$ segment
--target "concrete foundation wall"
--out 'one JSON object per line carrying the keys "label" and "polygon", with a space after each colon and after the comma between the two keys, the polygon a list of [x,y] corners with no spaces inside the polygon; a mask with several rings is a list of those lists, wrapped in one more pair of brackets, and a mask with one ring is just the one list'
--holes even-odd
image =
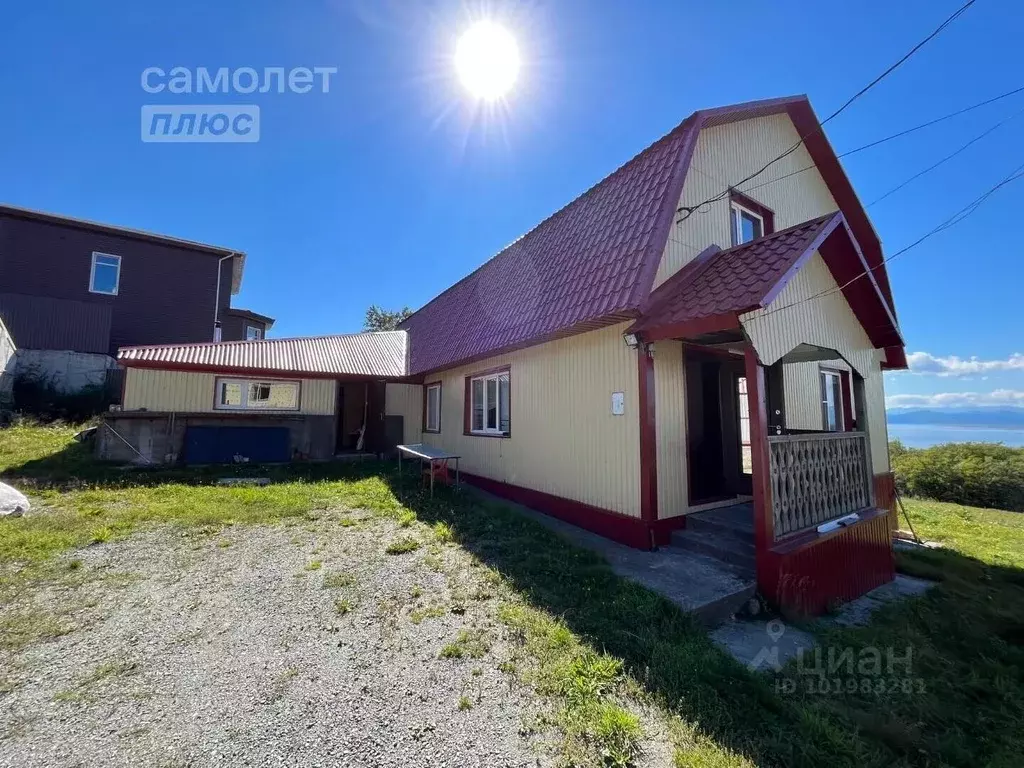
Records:
{"label": "concrete foundation wall", "polygon": [[16,348],[12,338],[2,320],[0,320],[0,408],[11,405],[12,389],[16,367]]}
{"label": "concrete foundation wall", "polygon": [[334,416],[297,415],[285,416],[260,414],[242,417],[195,414],[148,414],[144,416],[112,413],[106,416],[97,432],[96,449],[97,459],[142,464],[148,463],[169,464],[182,462],[186,429],[191,426],[286,427],[290,434],[290,450],[294,458],[325,461],[334,455],[336,425]]}
{"label": "concrete foundation wall", "polygon": [[38,376],[54,385],[60,393],[73,393],[90,386],[103,386],[106,382],[109,371],[117,368],[117,363],[111,356],[100,354],[53,350],[18,349],[15,356],[14,373],[16,377],[31,375]]}

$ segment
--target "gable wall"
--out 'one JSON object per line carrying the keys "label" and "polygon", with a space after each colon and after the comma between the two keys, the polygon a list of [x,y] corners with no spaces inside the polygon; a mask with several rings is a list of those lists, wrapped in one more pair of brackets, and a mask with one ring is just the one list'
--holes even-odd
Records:
{"label": "gable wall", "polygon": [[[800,138],[787,114],[777,114],[704,129],[700,133],[681,196],[680,205],[695,205],[720,193],[731,185],[754,172],[795,144]],[[838,206],[817,170],[811,170],[753,189],[759,185],[814,164],[802,144],[798,149],[740,188],[740,191],[774,211],[775,229],[780,230],[837,210]],[[654,284],[655,288],[712,244],[730,248],[729,199],[725,198],[702,208],[681,223],[672,227]]]}
{"label": "gable wall", "polygon": [[[805,343],[836,350],[864,377],[868,421],[871,443],[873,473],[889,471],[883,383],[880,361],[885,352],[874,348],[842,293],[838,291],[776,311],[776,309],[838,287],[821,256],[816,251],[768,308],[741,316],[741,322],[763,365],[771,365],[799,344]],[[788,364],[784,367],[787,426],[794,428],[820,429],[820,392],[817,381],[818,362]]]}

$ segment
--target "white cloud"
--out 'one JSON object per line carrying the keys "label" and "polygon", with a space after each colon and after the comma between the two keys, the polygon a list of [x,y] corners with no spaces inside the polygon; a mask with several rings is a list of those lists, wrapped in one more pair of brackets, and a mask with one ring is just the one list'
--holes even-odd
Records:
{"label": "white cloud", "polygon": [[1024,391],[1002,389],[989,392],[953,392],[926,394],[899,394],[886,397],[886,408],[946,408],[995,406],[1024,407]]}
{"label": "white cloud", "polygon": [[1018,353],[1011,354],[1007,359],[999,360],[981,360],[976,357],[965,359],[956,356],[938,357],[926,352],[916,352],[906,355],[910,373],[934,375],[945,377],[960,377],[1002,371],[1024,371],[1024,354]]}

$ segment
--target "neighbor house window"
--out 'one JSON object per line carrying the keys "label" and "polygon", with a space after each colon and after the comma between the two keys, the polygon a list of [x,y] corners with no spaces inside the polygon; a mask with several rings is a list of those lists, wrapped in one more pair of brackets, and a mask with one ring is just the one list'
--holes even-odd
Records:
{"label": "neighbor house window", "polygon": [[734,200],[731,204],[731,211],[732,245],[738,245],[743,244],[762,237],[765,233],[764,218],[759,214],[745,207]]}
{"label": "neighbor house window", "polygon": [[475,434],[505,436],[510,435],[510,371],[503,371],[479,375],[469,378],[468,385],[469,410],[468,417],[468,432]]}
{"label": "neighbor house window", "polygon": [[440,418],[441,408],[441,382],[428,384],[425,389],[425,394],[424,431],[428,432],[437,433],[441,431],[441,422]]}
{"label": "neighbor house window", "polygon": [[290,381],[237,379],[217,379],[215,408],[220,409],[233,410],[299,410],[299,382]]}
{"label": "neighbor house window", "polygon": [[118,295],[121,256],[92,252],[92,258],[89,290],[94,293],[112,295]]}
{"label": "neighbor house window", "polygon": [[246,340],[261,340],[263,337],[263,331],[261,328],[253,326],[246,326]]}
{"label": "neighbor house window", "polygon": [[844,427],[841,391],[841,378],[839,372],[820,370],[821,386],[823,429],[827,431],[842,431]]}

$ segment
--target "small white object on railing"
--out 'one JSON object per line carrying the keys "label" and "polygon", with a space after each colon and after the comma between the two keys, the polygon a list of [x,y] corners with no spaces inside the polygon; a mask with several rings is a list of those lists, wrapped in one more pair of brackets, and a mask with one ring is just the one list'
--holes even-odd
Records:
{"label": "small white object on railing", "polygon": [[818,533],[827,533],[840,528],[849,526],[861,519],[858,513],[852,513],[841,518],[821,524],[817,528]]}

